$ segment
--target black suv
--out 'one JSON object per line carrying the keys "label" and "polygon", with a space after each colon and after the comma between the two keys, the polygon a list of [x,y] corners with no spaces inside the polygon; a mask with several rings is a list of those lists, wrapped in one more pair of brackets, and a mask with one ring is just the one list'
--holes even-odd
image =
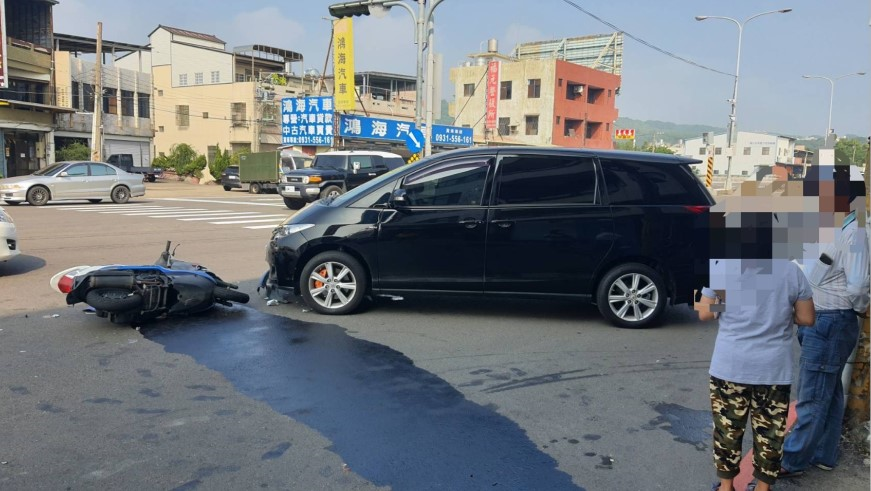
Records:
{"label": "black suv", "polygon": [[270,296],[287,302],[296,293],[313,309],[324,314],[352,313],[367,295],[407,295],[416,293],[574,297],[596,303],[604,318],[622,327],[647,327],[660,315],[666,304],[692,303],[694,288],[706,281],[708,212],[714,201],[688,166],[699,161],[671,155],[577,149],[503,147],[462,150],[444,153],[395,170],[336,198],[323,200],[289,218],[275,230],[267,247],[268,274],[264,283]]}
{"label": "black suv", "polygon": [[393,153],[377,151],[354,151],[336,151],[317,154],[312,163],[311,167],[292,170],[282,176],[279,191],[288,209],[299,210],[308,203],[324,198],[338,196],[364,183],[405,164],[401,156]]}
{"label": "black suv", "polygon": [[239,166],[235,165],[232,165],[227,167],[222,171],[220,180],[223,187],[224,191],[230,191],[236,188],[241,188],[242,186],[239,176]]}

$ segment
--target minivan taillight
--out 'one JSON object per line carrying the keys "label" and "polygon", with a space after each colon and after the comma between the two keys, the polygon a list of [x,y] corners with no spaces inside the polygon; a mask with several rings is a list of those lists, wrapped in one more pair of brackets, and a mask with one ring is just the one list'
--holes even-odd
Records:
{"label": "minivan taillight", "polygon": [[688,205],[683,207],[692,213],[697,214],[701,214],[709,210],[710,206],[690,205]]}

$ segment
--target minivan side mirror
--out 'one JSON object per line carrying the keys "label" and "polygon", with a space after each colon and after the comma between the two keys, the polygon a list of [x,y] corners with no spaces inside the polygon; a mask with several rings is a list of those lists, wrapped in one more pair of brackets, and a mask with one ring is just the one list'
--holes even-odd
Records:
{"label": "minivan side mirror", "polygon": [[390,203],[395,206],[407,206],[408,202],[406,190],[400,188],[393,191],[391,196]]}

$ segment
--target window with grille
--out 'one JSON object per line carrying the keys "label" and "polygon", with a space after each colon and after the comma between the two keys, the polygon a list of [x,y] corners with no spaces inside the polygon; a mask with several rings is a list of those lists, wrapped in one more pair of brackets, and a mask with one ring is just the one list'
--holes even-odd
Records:
{"label": "window with grille", "polygon": [[244,124],[246,121],[246,103],[231,103],[231,120],[234,125]]}
{"label": "window with grille", "polygon": [[211,74],[211,83],[219,83],[220,81],[220,72],[218,71],[212,71]]}
{"label": "window with grille", "polygon": [[468,83],[470,84],[464,84],[464,94],[463,92],[464,97],[470,97],[474,96],[475,90],[475,84],[474,84]]}
{"label": "window with grille", "polygon": [[203,73],[201,72],[196,72],[194,78],[194,84],[199,85],[203,84],[204,80]]}
{"label": "window with grille", "polygon": [[531,116],[525,116],[525,135],[538,135],[538,129],[539,115],[533,115]]}
{"label": "window with grille", "polygon": [[177,126],[184,127],[188,127],[190,122],[189,113],[189,106],[185,105],[176,105],[176,122]]}
{"label": "window with grille", "polygon": [[179,74],[179,85],[182,86],[187,86],[188,84],[188,78],[187,74]]}

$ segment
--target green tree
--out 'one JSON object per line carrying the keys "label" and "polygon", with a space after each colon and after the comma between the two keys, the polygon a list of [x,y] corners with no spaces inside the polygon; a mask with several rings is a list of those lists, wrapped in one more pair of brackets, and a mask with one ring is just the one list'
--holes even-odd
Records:
{"label": "green tree", "polygon": [[63,147],[57,150],[55,156],[56,161],[90,160],[91,155],[91,149],[85,144],[78,142],[74,142]]}
{"label": "green tree", "polygon": [[217,179],[221,176],[221,174],[231,163],[231,158],[229,150],[221,150],[219,145],[216,145],[216,149],[214,161],[209,163],[209,168],[211,175]]}
{"label": "green tree", "polygon": [[867,164],[869,156],[869,147],[868,143],[859,139],[852,139],[845,138],[837,140],[835,147],[835,164],[848,164],[859,165],[863,167]]}
{"label": "green tree", "polygon": [[181,178],[190,176],[201,177],[201,172],[207,164],[205,155],[200,155],[188,144],[182,143],[173,145],[170,150],[170,154],[166,158],[165,162],[161,162],[166,168],[174,170],[177,175]]}

